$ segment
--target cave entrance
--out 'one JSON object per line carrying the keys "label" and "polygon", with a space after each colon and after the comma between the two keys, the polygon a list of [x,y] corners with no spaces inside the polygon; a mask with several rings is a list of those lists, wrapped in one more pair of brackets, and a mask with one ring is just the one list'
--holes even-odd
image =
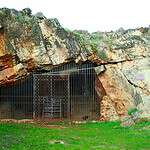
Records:
{"label": "cave entrance", "polygon": [[45,72],[45,70],[31,74],[29,76],[14,83],[0,87],[0,119],[44,119],[53,120],[57,119],[78,120],[97,120],[100,116],[100,99],[97,95],[97,91],[95,87],[96,76],[93,64],[91,63],[85,63],[79,65],[75,63],[70,63],[54,68],[51,71]]}
{"label": "cave entrance", "polygon": [[37,119],[46,119],[50,120],[59,119],[80,120],[94,120],[99,118],[100,114],[100,103],[96,96],[95,85],[95,72],[93,68],[88,64],[84,64],[79,67],[75,68],[70,68],[70,66],[68,70],[62,70],[62,68],[57,70],[59,72],[53,72],[45,74],[34,74],[34,117]]}

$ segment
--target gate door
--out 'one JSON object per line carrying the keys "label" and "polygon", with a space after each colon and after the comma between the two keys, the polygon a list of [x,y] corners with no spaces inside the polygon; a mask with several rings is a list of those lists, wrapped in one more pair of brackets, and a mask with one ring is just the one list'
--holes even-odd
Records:
{"label": "gate door", "polygon": [[68,116],[69,109],[68,96],[68,84],[69,80],[68,79],[68,75],[45,75],[35,74],[34,77],[34,114],[35,118],[52,119],[60,119],[67,118]]}

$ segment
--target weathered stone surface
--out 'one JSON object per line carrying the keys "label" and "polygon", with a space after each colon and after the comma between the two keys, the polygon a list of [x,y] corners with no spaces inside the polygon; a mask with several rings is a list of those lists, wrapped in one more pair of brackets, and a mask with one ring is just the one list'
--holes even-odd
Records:
{"label": "weathered stone surface", "polygon": [[[109,106],[110,105],[115,108],[116,112],[120,118],[126,116],[128,113],[128,109],[133,107],[135,106],[134,97],[134,91],[133,86],[129,84],[127,80],[124,76],[120,70],[117,65],[107,65],[106,67],[106,71],[99,75],[99,78],[106,92],[107,98],[109,102]],[[106,98],[102,100],[106,103],[107,106],[106,99]],[[103,105],[105,105],[104,103]],[[106,105],[105,107],[107,107]]]}
{"label": "weathered stone surface", "polygon": [[139,59],[140,60],[135,60],[129,63],[123,63],[122,66],[122,71],[130,83],[131,84],[133,85],[136,90],[138,94],[136,96],[135,94],[135,99],[136,103],[140,103],[140,102],[142,103],[138,106],[140,111],[142,111],[141,114],[143,117],[150,117],[150,109],[149,111],[150,105],[150,59],[148,56],[147,58]]}
{"label": "weathered stone surface", "polygon": [[107,95],[103,97],[101,102],[100,109],[101,107],[100,111],[101,117],[100,115],[100,120],[103,121],[110,121],[119,120],[119,117],[117,113],[113,102],[112,103],[112,99]]}
{"label": "weathered stone surface", "polygon": [[127,116],[128,109],[131,107],[137,107],[141,112],[141,117],[150,117],[149,106],[150,108],[150,32],[150,28],[129,29],[129,30],[120,29],[116,31],[108,32],[96,32],[91,34],[86,31],[73,31],[65,30],[60,24],[57,19],[48,19],[41,13],[32,16],[31,10],[27,8],[21,11],[17,11],[13,9],[1,8],[0,11],[0,85],[10,83],[22,78],[23,77],[28,75],[31,71],[35,71],[36,69],[49,70],[53,67],[73,61],[77,63],[81,63],[87,60],[97,64],[96,72],[99,76],[99,86],[96,85],[97,94],[104,93],[98,96],[102,99],[101,104],[101,120],[114,120]]}
{"label": "weathered stone surface", "polygon": [[[71,34],[71,33],[64,30],[60,25],[57,19],[46,19],[46,17],[40,18],[42,17],[32,15],[30,9],[24,9],[21,11],[11,10],[3,7],[0,11],[0,22],[1,26],[0,33],[0,69],[3,73],[3,70],[7,68],[14,70],[13,68],[19,64],[21,64],[24,70],[31,71],[37,68],[42,68],[43,70],[46,65],[46,69],[50,68],[55,65],[59,65],[67,62],[71,60],[75,60],[78,57],[80,49],[79,45]],[[20,76],[21,77],[20,73],[15,70],[14,81]],[[3,78],[3,82],[0,81],[0,84],[8,82],[8,78],[6,81],[2,76],[0,77]],[[82,57],[79,58],[82,59]]]}
{"label": "weathered stone surface", "polygon": [[5,53],[4,49],[5,49],[4,35],[3,31],[4,30],[0,29],[0,56],[3,56]]}

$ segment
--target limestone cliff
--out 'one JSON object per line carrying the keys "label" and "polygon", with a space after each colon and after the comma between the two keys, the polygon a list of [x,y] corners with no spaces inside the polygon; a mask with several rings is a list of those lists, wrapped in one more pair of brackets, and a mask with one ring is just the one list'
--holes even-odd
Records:
{"label": "limestone cliff", "polygon": [[129,108],[136,107],[141,111],[141,117],[149,117],[150,113],[149,109],[150,105],[150,28],[141,28],[125,30],[120,28],[118,31],[106,32],[96,32],[91,34],[86,31],[70,31],[61,27],[61,26],[57,19],[48,19],[41,13],[37,13],[36,15],[32,15],[31,10],[27,8],[19,11],[13,9],[1,8],[0,11],[0,85],[13,82],[26,76],[31,72],[42,69],[43,70],[50,70],[54,67],[74,60],[76,63],[83,62],[87,60],[97,64],[96,70],[98,75],[98,79],[106,93],[101,104],[101,120],[115,120],[119,117],[126,116]]}

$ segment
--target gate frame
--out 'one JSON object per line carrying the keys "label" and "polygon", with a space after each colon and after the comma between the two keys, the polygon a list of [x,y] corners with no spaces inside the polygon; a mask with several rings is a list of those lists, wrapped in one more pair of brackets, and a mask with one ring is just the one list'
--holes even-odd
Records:
{"label": "gate frame", "polygon": [[[37,86],[36,88],[35,86],[38,79],[38,76],[61,76],[59,77],[63,76],[67,76],[66,80],[67,82],[67,99],[66,97],[67,101],[67,106],[66,104],[67,110],[66,117],[60,118],[57,119],[65,119],[71,121],[73,119],[72,116],[72,101],[70,93],[71,91],[70,92],[71,86],[70,88],[71,84],[70,76],[72,72],[78,72],[79,74],[78,70],[76,71],[72,70],[74,71],[68,70],[62,70],[54,72],[40,73],[34,73],[33,76],[33,87],[34,85],[33,90],[33,119],[38,119],[38,117],[36,115],[36,110],[37,110],[36,106],[37,104],[36,97],[38,97],[38,96],[36,93],[35,94]],[[95,78],[91,77],[94,79],[93,83],[94,85],[92,89],[93,91],[94,96],[93,94],[92,97],[93,97],[92,99],[93,103],[92,101],[92,108],[96,109],[97,107],[97,100],[95,96]],[[88,72],[87,73],[96,75],[94,69],[92,68],[88,69],[87,68]],[[99,112],[97,116],[97,113],[94,117],[92,114],[93,119],[91,118],[92,120],[97,120],[99,117],[100,115]],[[84,68],[79,70],[83,71],[81,70],[86,70],[86,68]],[[55,118],[50,118],[53,120],[55,120]],[[88,71],[92,69],[94,71]],[[40,119],[43,117],[39,118]],[[36,94],[37,96],[35,96]],[[98,112],[99,110],[100,110],[99,108]],[[82,75],[82,72],[81,73]],[[95,119],[94,118],[95,116]]]}
{"label": "gate frame", "polygon": [[[71,100],[70,97],[70,74],[64,74],[60,73],[62,74],[47,73],[37,74],[37,73],[35,74],[34,72],[33,77],[33,118],[34,120],[38,120],[38,118],[36,116],[36,109],[37,109],[36,107],[37,103],[36,105],[36,100],[37,96],[35,96],[36,94],[36,90],[37,88],[35,84],[36,84],[37,81],[39,84],[38,80],[38,76],[53,76],[51,77],[56,76],[67,76],[67,81],[66,79],[67,83],[67,118],[62,118],[63,119],[69,120],[70,122],[71,118],[70,101]],[[60,119],[62,119],[60,118],[58,118]]]}

